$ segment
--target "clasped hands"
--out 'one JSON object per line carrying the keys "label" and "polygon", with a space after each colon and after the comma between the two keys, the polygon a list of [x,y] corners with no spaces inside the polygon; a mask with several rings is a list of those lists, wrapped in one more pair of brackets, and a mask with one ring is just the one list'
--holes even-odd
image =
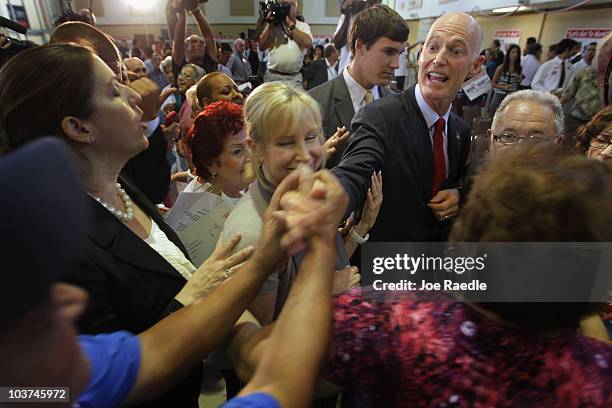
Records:
{"label": "clasped hands", "polygon": [[272,267],[278,267],[287,256],[294,255],[306,248],[310,239],[322,239],[330,245],[335,245],[335,239],[337,232],[337,227],[343,216],[348,203],[348,197],[340,183],[329,171],[323,170],[313,173],[308,166],[300,165],[297,170],[288,175],[277,187],[263,218],[264,225],[261,239],[254,257]]}

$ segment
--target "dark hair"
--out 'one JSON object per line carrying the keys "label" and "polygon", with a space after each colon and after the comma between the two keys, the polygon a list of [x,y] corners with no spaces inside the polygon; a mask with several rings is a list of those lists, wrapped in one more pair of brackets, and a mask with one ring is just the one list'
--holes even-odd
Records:
{"label": "dark hair", "polygon": [[557,53],[558,45],[559,44],[552,44],[548,47],[548,51],[550,52],[554,52],[555,54]]}
{"label": "dark hair", "polygon": [[573,39],[565,38],[558,43],[556,51],[557,55],[562,53],[568,50],[570,50],[578,45],[579,45],[579,43]]}
{"label": "dark hair", "polygon": [[599,44],[597,42],[592,42],[587,45],[589,46],[593,45],[596,46]]}
{"label": "dark hair", "polygon": [[243,115],[241,106],[231,102],[223,101],[219,101],[209,105],[195,117],[194,124],[190,130],[188,142],[192,155],[192,163],[196,170],[197,175],[209,180],[212,176],[206,166],[212,164],[219,156],[223,151],[228,135],[233,135],[241,131],[244,127]]}
{"label": "dark hair", "polygon": [[[609,210],[612,194],[612,169],[601,163],[546,144],[515,146],[501,153],[499,158],[488,162],[486,168],[479,172],[474,181],[474,187],[451,233],[451,241],[458,242],[608,242],[612,240],[612,215]],[[570,327],[576,327],[579,319],[595,310],[599,304],[591,303],[483,303],[479,306],[496,313],[503,319],[526,329],[545,330]]]}
{"label": "dark hair", "polygon": [[329,58],[331,55],[337,51],[334,45],[332,44],[326,44],[326,45],[324,48],[324,56],[325,58]]}
{"label": "dark hair", "polygon": [[69,44],[52,44],[28,50],[14,57],[0,72],[0,132],[5,135],[1,143],[10,149],[15,149],[45,135],[57,136],[69,142],[61,127],[61,122],[64,117],[69,116],[85,119],[93,115],[92,97],[94,93],[93,68],[93,52],[89,49],[81,46]]}
{"label": "dark hair", "polygon": [[501,46],[501,42],[497,39],[494,39],[493,41],[493,45],[494,43],[496,47],[500,47]]}
{"label": "dark hair", "polygon": [[228,43],[222,42],[220,44],[219,42],[218,49],[222,50],[220,51],[222,52],[227,52],[232,53],[232,48]]}
{"label": "dark hair", "polygon": [[324,46],[321,44],[317,44],[314,48],[315,53],[316,53],[316,49],[320,49],[322,53],[323,56],[324,52]]}
{"label": "dark hair", "polygon": [[535,37],[528,37],[526,43],[528,45],[535,44],[537,41]]}
{"label": "dark hair", "polygon": [[528,45],[526,52],[527,55],[535,55],[542,51],[542,45],[539,43],[533,43]]}
{"label": "dark hair", "polygon": [[508,48],[506,53],[504,57],[504,72],[509,72],[510,68],[510,55],[512,50],[514,49],[518,49],[518,56],[515,62],[514,63],[514,69],[517,74],[521,74],[522,72],[521,59],[521,49],[519,45],[515,44],[511,44]]}
{"label": "dark hair", "polygon": [[365,44],[366,48],[370,48],[380,37],[386,37],[393,41],[400,42],[404,42],[408,39],[409,29],[402,17],[395,11],[386,5],[378,4],[364,10],[357,15],[351,25],[350,29],[349,40],[351,53],[355,55],[355,46],[358,39]]}
{"label": "dark hair", "polygon": [[578,135],[576,147],[580,152],[585,153],[589,150],[591,140],[604,130],[608,126],[612,124],[612,107],[605,107],[597,113],[586,125],[581,126],[578,130],[577,135]]}

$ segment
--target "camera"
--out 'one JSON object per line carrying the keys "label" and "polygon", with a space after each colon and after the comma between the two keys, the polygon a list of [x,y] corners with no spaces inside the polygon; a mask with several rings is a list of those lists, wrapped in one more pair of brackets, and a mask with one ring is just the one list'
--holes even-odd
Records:
{"label": "camera", "polygon": [[261,18],[270,23],[276,25],[282,25],[286,20],[289,15],[291,7],[289,3],[284,1],[272,0],[266,0],[264,1],[260,1],[260,12]]}

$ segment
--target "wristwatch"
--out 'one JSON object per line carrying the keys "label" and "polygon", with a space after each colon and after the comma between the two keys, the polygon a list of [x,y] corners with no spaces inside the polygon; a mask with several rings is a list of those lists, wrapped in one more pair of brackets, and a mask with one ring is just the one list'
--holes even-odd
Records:
{"label": "wristwatch", "polygon": [[369,232],[365,237],[361,237],[356,231],[356,227],[354,225],[350,230],[350,235],[352,240],[353,240],[360,245],[364,244],[368,241],[369,237]]}

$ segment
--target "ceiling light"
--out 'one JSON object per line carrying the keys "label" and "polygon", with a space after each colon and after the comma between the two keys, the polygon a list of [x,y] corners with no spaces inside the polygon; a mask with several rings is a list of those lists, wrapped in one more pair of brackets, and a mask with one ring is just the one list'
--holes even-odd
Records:
{"label": "ceiling light", "polygon": [[493,13],[507,13],[515,11],[527,11],[531,10],[531,8],[524,6],[518,6],[520,7],[512,6],[514,7],[509,7],[497,8],[492,10]]}

